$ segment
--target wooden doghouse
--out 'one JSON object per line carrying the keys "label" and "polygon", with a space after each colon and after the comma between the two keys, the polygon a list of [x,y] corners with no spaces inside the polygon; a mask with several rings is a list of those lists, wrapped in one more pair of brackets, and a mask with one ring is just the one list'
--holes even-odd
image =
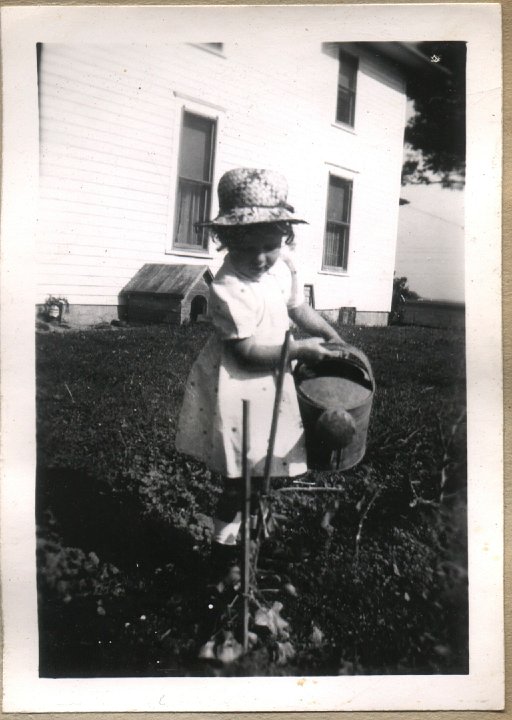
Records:
{"label": "wooden doghouse", "polygon": [[121,301],[124,307],[124,318],[129,321],[156,323],[180,324],[190,321],[194,322],[205,318],[208,308],[208,292],[213,276],[207,265],[171,264],[145,264],[122,290]]}

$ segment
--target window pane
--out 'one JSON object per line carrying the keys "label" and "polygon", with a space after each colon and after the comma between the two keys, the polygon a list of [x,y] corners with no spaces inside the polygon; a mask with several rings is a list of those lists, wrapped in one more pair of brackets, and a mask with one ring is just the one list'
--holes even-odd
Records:
{"label": "window pane", "polygon": [[355,110],[356,87],[358,63],[357,59],[340,51],[339,56],[338,87],[336,115],[336,120],[352,126],[354,126]]}
{"label": "window pane", "polygon": [[346,88],[339,87],[337,101],[336,120],[352,126],[354,125],[355,96],[352,92],[345,89]]}
{"label": "window pane", "polygon": [[350,219],[350,183],[339,178],[331,177],[329,183],[327,210],[327,219],[330,221],[349,223]]}
{"label": "window pane", "polygon": [[204,229],[197,233],[194,227],[194,223],[206,220],[209,211],[210,191],[210,187],[201,185],[180,178],[178,192],[175,243],[181,245],[205,247],[206,233]]}
{"label": "window pane", "polygon": [[211,151],[213,139],[213,121],[206,118],[188,113],[184,113],[180,153],[180,176],[196,180],[211,181]]}
{"label": "window pane", "polygon": [[348,245],[348,228],[344,227],[328,222],[326,229],[324,252],[324,266],[342,269],[346,269],[347,265]]}
{"label": "window pane", "polygon": [[355,90],[356,85],[357,65],[357,59],[340,52],[339,57],[339,84],[348,89]]}

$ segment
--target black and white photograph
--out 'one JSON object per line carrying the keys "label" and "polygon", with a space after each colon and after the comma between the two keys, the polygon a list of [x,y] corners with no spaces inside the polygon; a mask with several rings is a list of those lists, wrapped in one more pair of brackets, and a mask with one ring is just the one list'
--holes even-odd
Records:
{"label": "black and white photograph", "polygon": [[[499,709],[503,701],[501,496],[502,480],[500,233],[500,46],[499,5],[423,6],[72,8],[3,8],[4,73],[14,69],[19,34],[24,74],[4,84],[8,132],[21,135],[4,166],[13,188],[4,197],[3,329],[4,431],[2,572],[8,711],[336,710]],[[489,77],[474,71],[485,55]]]}

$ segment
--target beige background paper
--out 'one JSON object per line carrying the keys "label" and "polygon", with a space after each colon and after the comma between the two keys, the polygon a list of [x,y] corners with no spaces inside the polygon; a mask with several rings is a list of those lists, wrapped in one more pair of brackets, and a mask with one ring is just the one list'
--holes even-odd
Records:
{"label": "beige background paper", "polygon": [[[23,212],[19,214],[20,209],[24,208],[23,199],[34,198],[36,178],[30,175],[24,175],[24,169],[33,163],[34,147],[18,142],[14,143],[18,152],[13,158],[12,147],[6,144],[14,137],[8,133],[12,128],[7,124],[3,150],[4,156],[15,162],[14,168],[9,164],[9,172],[4,175],[3,194],[3,215],[2,262],[7,264],[3,268],[2,326],[3,342],[2,371],[9,384],[3,387],[3,424],[2,431],[7,440],[9,453],[15,453],[17,460],[16,468],[22,477],[30,477],[32,457],[25,449],[23,433],[28,428],[11,425],[6,428],[6,423],[16,417],[31,418],[33,414],[33,376],[23,374],[24,382],[14,386],[9,380],[19,376],[20,366],[26,365],[30,371],[33,350],[30,349],[33,324],[33,303],[20,302],[18,293],[14,291],[13,276],[18,268],[30,266],[30,253],[22,246],[14,245],[9,241],[15,234],[22,238],[29,231],[30,217],[25,217]],[[296,710],[303,708],[309,710],[320,709],[325,702],[334,702],[338,708],[360,707],[385,707],[386,694],[379,690],[377,704],[372,705],[370,694],[373,698],[379,682],[376,678],[351,678],[354,682],[348,696],[354,700],[344,705],[339,702],[339,678],[334,685],[318,680],[307,678],[304,690],[297,691],[297,678],[288,679],[262,678],[254,678],[249,681],[251,688],[245,697],[253,698],[245,701],[244,710],[262,704],[273,709],[283,706],[283,697],[291,699]],[[10,570],[3,578],[4,592],[8,596],[10,583],[15,584],[19,599],[33,599],[35,589],[26,583],[31,574],[30,557],[21,553],[21,565],[14,567],[12,560],[12,553],[17,553],[30,530],[23,523],[30,518],[30,510],[33,505],[33,486],[22,482],[13,494],[12,487],[2,490],[3,532],[2,565]],[[17,124],[16,132],[21,133],[21,137],[31,137],[30,117],[35,111],[33,98],[26,96],[23,85],[23,42],[47,41],[58,35],[65,24],[66,8],[54,8],[53,24],[46,25],[38,18],[27,15],[23,21],[9,25],[9,32],[20,33],[20,53],[21,61],[11,65],[4,63],[4,93],[7,86],[6,79],[10,82],[9,89],[17,94],[19,104],[16,109]],[[88,681],[77,681],[81,688],[75,698],[79,696],[81,691],[87,688],[85,700],[67,708],[74,711],[68,717],[72,717],[85,707],[94,707],[93,702],[98,696],[102,698],[101,709],[114,708],[118,691],[122,689],[126,693],[125,683],[109,679],[98,683],[94,688],[89,690]],[[479,620],[488,630],[494,642],[495,654],[492,655],[493,643],[488,643],[485,648],[488,654],[480,669],[485,670],[485,662],[490,668],[495,661],[499,669],[500,659],[499,638],[492,634],[499,625],[499,602],[489,593],[491,597],[472,598],[472,603],[483,601],[487,612],[478,616]],[[468,328],[468,335],[477,348],[482,343],[496,353],[499,341],[499,318],[491,318],[490,327],[486,323],[486,318],[479,316]],[[175,690],[167,691],[155,696],[156,691],[160,692],[161,680],[152,683],[150,679],[145,685],[137,707],[141,711],[158,708],[158,701],[167,715],[177,697],[170,698]],[[492,423],[486,427],[491,437],[482,439],[483,445],[479,445],[476,460],[483,455],[485,462],[485,470],[499,471],[499,446],[500,438],[492,437],[495,427]],[[213,680],[216,686],[213,690],[210,681],[199,680],[200,689],[193,690],[201,695],[202,709],[198,717],[205,718],[225,718],[226,715],[207,712],[210,706],[223,707],[215,697],[215,691],[224,685]],[[422,684],[422,688],[418,690],[411,686],[410,707],[414,707],[420,694],[423,709],[430,709],[437,700],[439,689],[435,689],[437,677],[429,676]],[[477,690],[478,680],[457,686],[455,678],[440,678],[441,683],[446,685],[442,692],[451,693],[453,702],[458,701],[452,693],[463,693],[462,704]],[[499,277],[492,276],[492,251],[488,258],[480,258],[480,264],[491,271],[488,281],[488,287],[480,288],[489,308],[495,300],[496,290],[499,294]],[[31,678],[28,674],[18,692],[21,697],[19,707],[28,701],[32,702],[41,690],[36,676]],[[506,165],[504,179],[504,238],[510,237],[510,199],[511,195],[510,170]],[[20,626],[16,626],[16,634],[9,634],[13,617],[18,622],[23,622],[25,608],[24,603],[20,601],[19,616],[13,610],[6,612],[4,634],[9,651],[9,640],[25,633],[19,633]],[[502,7],[504,16],[504,46],[506,68],[510,66],[510,48],[512,44],[509,3],[504,3]],[[30,656],[30,639],[22,638],[23,642],[15,649],[17,654],[17,672],[33,666],[33,660]],[[510,262],[510,249],[505,242],[503,293],[505,301],[510,297],[511,283],[508,269]],[[322,717],[341,717],[346,718],[353,715],[358,719],[364,720],[382,715],[382,713],[362,712],[355,714],[350,712],[334,713],[322,711]],[[69,686],[75,681],[48,681],[56,687],[50,689],[51,694],[60,699],[67,694]],[[491,578],[498,581],[495,592],[499,592],[499,570],[500,538],[491,532],[489,538],[499,560]],[[504,138],[507,155],[510,148],[510,132],[508,128],[510,113],[509,88],[505,92],[506,102],[504,117],[507,124],[507,131]],[[389,36],[385,35],[378,38],[393,40],[440,39],[438,36],[416,37],[402,37],[397,30],[393,28]],[[389,717],[428,718],[431,714],[427,712],[420,713],[398,712],[396,710],[388,713]],[[506,382],[505,399],[505,408],[510,409],[510,366],[507,361],[505,369]],[[459,718],[464,711],[460,709],[453,712],[439,712],[432,714],[432,718]],[[474,378],[478,381],[478,364],[482,356],[477,352],[468,358],[470,367],[473,362]],[[279,720],[290,717],[319,717],[317,713],[301,712],[300,715],[293,713],[274,715]],[[470,217],[468,225],[474,229],[470,232],[482,231],[483,218]],[[478,194],[478,180],[470,174],[468,185],[468,195]],[[490,472],[491,482],[487,488],[481,487],[478,499],[483,500],[489,487],[496,492],[496,478]],[[475,23],[473,27],[471,39],[477,42],[482,41],[482,27]],[[491,205],[484,205],[486,210],[496,210],[495,219],[498,223],[499,209],[499,197],[494,205],[492,196],[489,201]],[[492,519],[480,516],[476,518],[486,532],[493,523]],[[400,683],[400,693],[405,693],[410,678],[395,678],[396,683]],[[505,359],[510,357],[510,334],[505,332]],[[482,701],[485,696],[485,687],[478,701],[468,707],[485,707]],[[493,382],[489,385],[480,386],[479,391],[494,393]],[[470,712],[473,717],[492,717],[491,712]],[[262,712],[250,716],[258,719],[272,717],[271,713]],[[478,547],[474,543],[473,547],[475,556],[480,563],[483,559]],[[492,174],[486,191],[491,196],[495,178]],[[507,427],[505,438],[505,448],[510,447],[511,434]],[[477,60],[481,63],[480,71],[485,72],[485,55],[480,55]],[[228,679],[225,694],[231,693],[234,679]],[[451,3],[452,8],[458,5],[460,9],[471,8],[472,4]],[[176,715],[181,718],[197,718],[198,714],[187,713]],[[13,187],[19,193],[14,198],[11,186],[7,186],[6,177],[13,182]],[[144,713],[144,717],[162,718],[162,713]],[[73,42],[75,35],[74,31],[69,36],[61,37],[62,41]],[[226,717],[241,717],[242,713],[231,710]],[[114,719],[128,716],[117,712],[107,716]],[[29,288],[25,286],[23,298],[31,300]],[[507,312],[504,316],[504,325],[505,329],[511,324]],[[495,357],[491,362],[493,370],[499,369],[499,363]],[[492,688],[493,677],[487,677],[487,691]],[[486,162],[486,157],[478,157],[478,152],[474,163]],[[486,86],[490,91],[499,94],[499,89],[491,85]],[[16,346],[16,353],[7,349],[6,341],[10,341],[10,347]],[[129,8],[117,8],[125,16],[129,13]],[[505,494],[507,509],[510,502],[510,496],[507,490]],[[498,698],[498,703],[493,706],[499,708],[499,689],[492,691]],[[90,718],[105,717],[103,713],[93,713]],[[39,718],[56,717],[50,713],[36,716]],[[493,440],[495,456],[494,461],[488,457],[493,448]],[[408,32],[414,34],[415,26],[407,25]],[[55,704],[45,709],[41,704],[40,709],[58,710]],[[29,3],[15,3],[18,8],[27,7]],[[455,35],[460,25],[455,21],[453,25]],[[9,698],[10,708],[14,705],[12,692]],[[12,206],[17,204],[18,214],[12,212]],[[8,670],[13,667],[9,660],[4,669]],[[23,351],[20,358],[20,347],[27,348],[27,355]],[[481,586],[482,595],[490,588]],[[2,17],[3,32],[5,32],[5,17]],[[479,311],[477,305],[472,305],[477,315]],[[491,506],[499,511],[499,503]],[[505,83],[511,74],[506,71]],[[468,39],[463,37],[454,36],[453,39]],[[17,717],[13,713],[3,717]],[[10,110],[4,103],[4,112]],[[68,713],[56,715],[65,718]],[[507,455],[507,468],[511,456]],[[507,613],[511,610],[507,600]],[[488,335],[494,330],[494,338]],[[507,564],[507,580],[510,571]],[[476,72],[478,68],[473,66],[472,71]],[[451,35],[441,39],[452,39]],[[8,517],[7,529],[4,523]],[[37,159],[37,146],[34,154]],[[5,48],[4,37],[1,41]],[[403,6],[410,3],[398,3]],[[139,681],[130,681],[132,685]],[[31,717],[24,714],[19,717]],[[8,3],[1,3],[5,8]],[[393,9],[386,4],[389,11]],[[28,558],[28,566],[24,565]],[[444,5],[438,5],[439,10]],[[415,11],[420,11],[420,5]],[[489,615],[494,610],[494,616]],[[9,454],[8,459],[14,456]]]}

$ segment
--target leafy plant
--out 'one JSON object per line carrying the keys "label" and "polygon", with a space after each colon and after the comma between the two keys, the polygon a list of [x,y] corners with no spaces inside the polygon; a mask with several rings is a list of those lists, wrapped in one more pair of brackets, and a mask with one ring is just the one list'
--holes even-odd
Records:
{"label": "leafy plant", "polygon": [[68,298],[49,295],[46,299],[42,307],[42,313],[44,317],[48,320],[53,317],[51,309],[55,307],[59,308],[59,319],[61,319],[63,313],[68,311],[69,307],[69,303],[67,299]]}

